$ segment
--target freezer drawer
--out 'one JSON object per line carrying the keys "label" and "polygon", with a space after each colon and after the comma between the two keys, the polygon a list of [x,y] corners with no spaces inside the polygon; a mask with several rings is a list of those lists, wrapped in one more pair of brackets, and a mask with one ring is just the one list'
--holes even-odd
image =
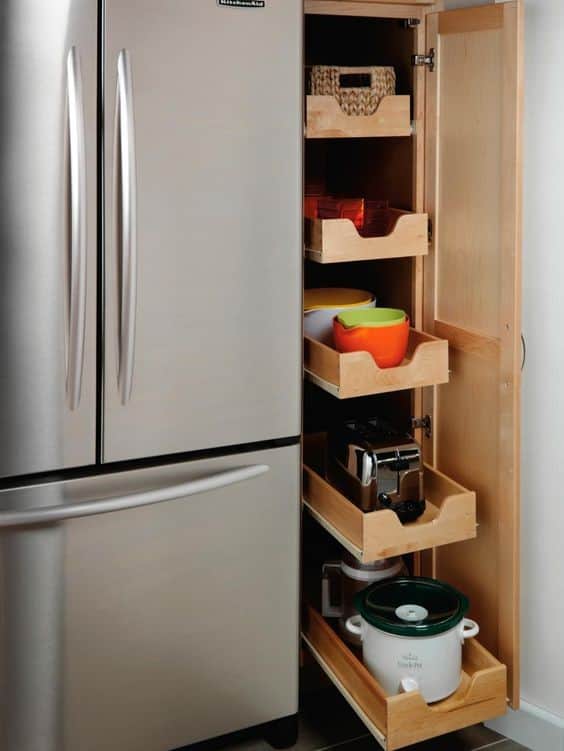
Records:
{"label": "freezer drawer", "polygon": [[298,0],[267,2],[264,8],[229,7],[210,0],[107,0],[105,29],[106,300],[104,410],[104,461],[112,461],[241,444],[300,434],[302,290],[301,154],[302,144],[302,1]]}
{"label": "freezer drawer", "polygon": [[96,355],[96,211],[97,1],[89,0],[2,0],[0,15],[0,53],[2,72],[0,79],[0,455],[0,478],[95,463]]}
{"label": "freezer drawer", "polygon": [[0,493],[1,645],[0,747],[6,751],[165,751],[297,712],[298,625],[299,446]]}

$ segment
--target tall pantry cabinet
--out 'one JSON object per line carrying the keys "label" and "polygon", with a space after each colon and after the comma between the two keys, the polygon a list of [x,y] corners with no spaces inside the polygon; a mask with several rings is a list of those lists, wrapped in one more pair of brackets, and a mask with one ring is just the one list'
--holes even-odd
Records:
{"label": "tall pantry cabinet", "polygon": [[[524,353],[520,327],[520,217],[522,58],[522,3],[515,1],[444,11],[441,3],[364,0],[306,0],[306,65],[394,65],[398,79],[397,95],[384,97],[373,116],[346,116],[332,97],[306,95],[306,183],[352,194],[389,197],[396,221],[388,235],[372,240],[360,236],[348,220],[305,219],[305,286],[354,286],[374,292],[380,305],[408,309],[412,327],[406,361],[399,367],[381,371],[366,353],[340,354],[330,346],[305,337],[304,516],[304,604],[302,624],[304,651],[316,660],[385,749],[395,749],[497,716],[519,702],[519,419],[520,375]],[[470,616],[480,623],[480,636],[465,643],[461,686],[453,696],[428,706],[417,691],[389,696],[319,612],[316,549],[336,542],[361,561],[411,554],[415,571],[453,584],[471,599]],[[324,469],[324,428],[332,418],[383,414],[401,427],[412,423],[424,451],[427,512],[414,523],[402,525],[390,509],[363,513],[326,480]]]}

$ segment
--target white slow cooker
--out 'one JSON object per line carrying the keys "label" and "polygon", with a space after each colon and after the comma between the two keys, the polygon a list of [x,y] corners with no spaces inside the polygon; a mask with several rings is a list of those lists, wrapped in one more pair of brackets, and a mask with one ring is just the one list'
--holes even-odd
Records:
{"label": "white slow cooker", "polygon": [[461,679],[462,647],[465,639],[478,635],[479,625],[465,616],[469,606],[468,598],[449,585],[436,580],[420,577],[402,577],[376,583],[356,595],[354,603],[360,615],[351,616],[346,623],[347,630],[362,639],[363,661],[388,694],[396,694],[402,691],[419,691],[427,702],[435,702],[445,698],[457,690]]}

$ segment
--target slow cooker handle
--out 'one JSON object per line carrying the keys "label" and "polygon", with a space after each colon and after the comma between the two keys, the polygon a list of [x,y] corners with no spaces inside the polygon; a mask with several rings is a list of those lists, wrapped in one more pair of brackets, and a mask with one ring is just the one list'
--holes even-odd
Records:
{"label": "slow cooker handle", "polygon": [[467,618],[463,618],[461,622],[460,629],[460,635],[461,643],[464,644],[465,640],[469,638],[475,637],[479,632],[479,626],[476,622],[472,620]]}
{"label": "slow cooker handle", "polygon": [[361,621],[362,619],[360,615],[354,615],[348,618],[345,625],[347,630],[352,634],[358,637],[362,640],[362,636]]}

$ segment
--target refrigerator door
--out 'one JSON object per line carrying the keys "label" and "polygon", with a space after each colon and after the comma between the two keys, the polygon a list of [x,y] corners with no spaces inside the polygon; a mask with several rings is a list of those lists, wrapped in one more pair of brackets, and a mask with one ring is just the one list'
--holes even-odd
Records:
{"label": "refrigerator door", "polygon": [[96,194],[97,0],[3,0],[0,15],[0,161],[0,415],[0,478],[93,463],[95,459],[96,403]]}
{"label": "refrigerator door", "polygon": [[106,303],[104,440],[105,462],[294,436],[300,433],[301,347],[301,284],[302,12],[302,0],[267,0],[264,9],[222,5],[213,0],[107,0],[105,25]]}
{"label": "refrigerator door", "polygon": [[164,751],[297,712],[298,654],[299,446],[1,492],[0,495],[0,745],[3,751]]}

